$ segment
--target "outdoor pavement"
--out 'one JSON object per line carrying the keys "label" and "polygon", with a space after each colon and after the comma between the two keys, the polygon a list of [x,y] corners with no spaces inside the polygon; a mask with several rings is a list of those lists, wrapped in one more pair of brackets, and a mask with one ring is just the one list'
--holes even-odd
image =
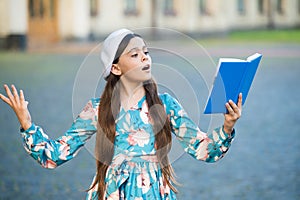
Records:
{"label": "outdoor pavement", "polygon": [[[299,105],[300,97],[299,87],[300,83],[300,44],[280,43],[253,43],[241,44],[216,43],[200,46],[184,43],[177,43],[149,42],[149,46],[153,48],[153,60],[159,64],[169,63],[176,73],[188,81],[199,102],[195,102],[189,92],[189,88],[185,89],[180,79],[172,80],[168,71],[158,67],[155,72],[161,85],[163,89],[171,91],[183,104],[189,114],[199,125],[202,130],[209,130],[210,126],[221,125],[223,116],[217,116],[211,121],[210,117],[202,114],[203,106],[208,94],[207,88],[211,83],[205,83],[205,76],[216,69],[215,64],[219,57],[231,57],[244,58],[256,52],[263,54],[263,58],[243,110],[243,115],[236,126],[236,137],[227,155],[219,163],[209,164],[195,160],[190,156],[179,150],[173,152],[171,161],[177,175],[177,179],[182,185],[178,187],[179,191],[178,199],[241,200],[251,200],[255,199],[270,200],[296,200],[300,199],[300,142],[299,138],[300,128],[300,109]],[[45,132],[52,138],[56,138],[62,135],[70,126],[74,117],[90,96],[91,92],[97,96],[101,91],[89,82],[97,73],[91,72],[88,76],[86,81],[78,81],[81,72],[91,65],[97,64],[93,57],[86,57],[90,53],[94,54],[97,61],[97,43],[61,43],[56,46],[37,47],[26,52],[0,52],[0,84],[15,84],[18,88],[22,88],[28,101],[33,121],[44,128]],[[0,125],[1,129],[0,140],[0,199],[84,199],[86,190],[91,183],[95,170],[95,163],[92,151],[92,142],[82,149],[76,158],[53,170],[44,169],[28,156],[22,146],[17,119],[7,105],[0,101]],[[79,86],[93,91],[81,91],[84,95],[78,99],[74,99],[74,93]],[[171,85],[166,85],[160,77],[166,77]],[[168,52],[164,54],[157,47],[163,47]],[[79,101],[78,106],[73,101]],[[1,86],[0,93],[4,92]],[[175,54],[176,49],[179,53]],[[212,66],[210,70],[206,69]]]}

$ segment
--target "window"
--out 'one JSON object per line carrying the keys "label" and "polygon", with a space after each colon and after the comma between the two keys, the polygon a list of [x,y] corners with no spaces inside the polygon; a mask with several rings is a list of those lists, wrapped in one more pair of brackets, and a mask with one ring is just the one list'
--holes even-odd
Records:
{"label": "window", "polygon": [[40,0],[39,9],[39,14],[41,18],[43,18],[45,9],[44,8],[44,1],[42,0]]}
{"label": "window", "polygon": [[258,0],[258,10],[259,14],[263,15],[264,13],[265,15],[265,0]]}
{"label": "window", "polygon": [[138,15],[137,5],[137,1],[135,0],[125,0],[125,12],[124,10],[125,15]]}
{"label": "window", "polygon": [[37,17],[43,18],[45,13],[45,2],[42,0],[29,0],[28,4],[29,14],[31,18],[39,18]]}
{"label": "window", "polygon": [[209,15],[207,1],[205,0],[199,0],[199,11],[201,15]]}
{"label": "window", "polygon": [[98,0],[90,0],[90,16],[93,17],[97,16],[98,14]]}
{"label": "window", "polygon": [[49,16],[50,18],[54,18],[55,16],[55,1],[54,0],[50,0],[49,4],[50,2],[49,8],[50,8],[49,12]]}
{"label": "window", "polygon": [[29,9],[29,14],[31,18],[35,17],[35,11],[34,4],[35,6],[34,1],[35,0],[29,0],[29,5],[28,3]]}
{"label": "window", "polygon": [[174,6],[174,0],[164,0],[164,14],[167,15],[176,15],[176,12]]}
{"label": "window", "polygon": [[237,6],[238,12],[240,15],[245,15],[246,13],[245,4],[245,0],[238,0],[237,4],[238,3],[237,5],[238,7]]}
{"label": "window", "polygon": [[282,14],[284,14],[284,6],[283,5],[284,1],[282,0],[277,0],[276,4],[277,2],[276,7],[277,13]]}

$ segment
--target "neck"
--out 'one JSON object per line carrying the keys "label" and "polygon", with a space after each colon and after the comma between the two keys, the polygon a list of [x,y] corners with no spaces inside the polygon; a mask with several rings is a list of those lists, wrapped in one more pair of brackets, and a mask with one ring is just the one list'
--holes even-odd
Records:
{"label": "neck", "polygon": [[127,80],[123,79],[121,79],[120,91],[120,96],[121,104],[123,108],[128,109],[136,104],[145,94],[145,90],[142,82],[131,82]]}

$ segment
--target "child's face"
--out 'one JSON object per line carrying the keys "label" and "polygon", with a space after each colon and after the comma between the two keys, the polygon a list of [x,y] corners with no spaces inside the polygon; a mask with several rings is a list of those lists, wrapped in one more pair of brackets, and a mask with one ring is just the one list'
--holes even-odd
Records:
{"label": "child's face", "polygon": [[122,78],[126,78],[130,81],[141,82],[151,79],[151,58],[149,54],[146,46],[142,38],[138,37],[133,37],[135,38],[132,38],[122,54],[119,59],[119,61],[116,65],[120,68]]}

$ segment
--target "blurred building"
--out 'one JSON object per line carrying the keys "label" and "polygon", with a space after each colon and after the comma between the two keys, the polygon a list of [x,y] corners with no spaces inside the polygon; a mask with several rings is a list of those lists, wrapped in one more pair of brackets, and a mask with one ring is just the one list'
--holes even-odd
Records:
{"label": "blurred building", "polygon": [[300,0],[0,0],[0,48],[18,48],[25,49],[30,44],[40,44],[51,43],[63,40],[74,39],[87,40],[102,37],[112,31],[121,27],[133,28],[150,27],[161,27],[175,29],[182,32],[195,35],[202,33],[221,33],[236,29],[250,29],[280,27],[295,27],[300,25]]}

